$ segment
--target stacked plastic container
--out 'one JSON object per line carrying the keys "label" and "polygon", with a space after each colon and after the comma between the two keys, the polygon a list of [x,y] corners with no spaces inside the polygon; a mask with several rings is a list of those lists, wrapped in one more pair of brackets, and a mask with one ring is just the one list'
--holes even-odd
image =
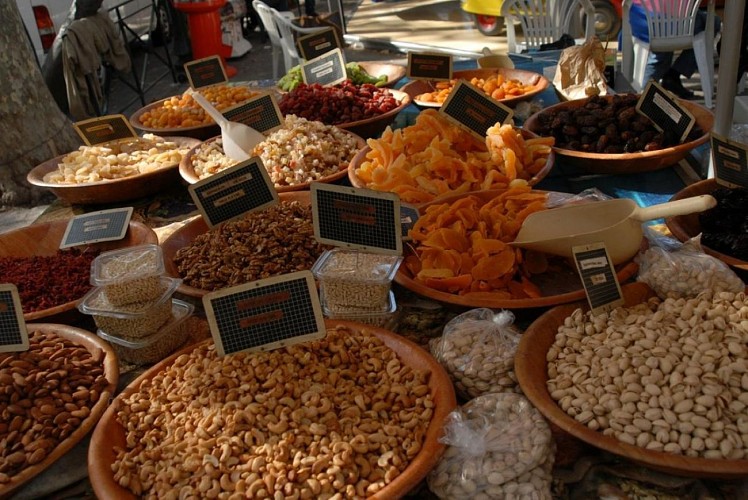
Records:
{"label": "stacked plastic container", "polygon": [[320,286],[320,299],[324,315],[329,318],[353,321],[394,330],[397,323],[397,307],[391,287],[392,281],[403,257],[374,254],[337,248],[323,253],[313,266],[312,271]]}
{"label": "stacked plastic container", "polygon": [[95,287],[79,302],[78,308],[82,313],[92,315],[98,329],[97,334],[111,344],[120,359],[133,364],[150,364],[161,360],[182,346],[187,339],[186,319],[194,312],[194,305],[172,298],[182,280],[166,277],[162,251],[158,245],[148,244],[101,253],[92,263],[91,282]]}

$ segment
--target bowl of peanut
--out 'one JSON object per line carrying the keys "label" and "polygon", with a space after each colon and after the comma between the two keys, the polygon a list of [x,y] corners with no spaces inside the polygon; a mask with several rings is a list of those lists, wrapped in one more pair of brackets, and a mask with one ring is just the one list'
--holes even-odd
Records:
{"label": "bowl of peanut", "polygon": [[95,146],[82,146],[76,151],[50,159],[38,165],[27,174],[27,179],[30,184],[48,189],[60,199],[73,205],[106,204],[130,200],[150,195],[169,188],[179,181],[178,167],[184,155],[201,141],[187,137],[163,137],[146,134],[143,138],[113,142]]}
{"label": "bowl of peanut", "polygon": [[[191,96],[187,91],[180,95],[173,96],[148,104],[131,115],[130,122],[135,129],[144,132],[163,135],[190,137],[203,140],[220,134],[220,128],[215,122]],[[264,93],[273,92],[270,88],[253,88],[240,82],[235,83],[224,83],[198,89],[200,93],[219,111],[226,110]]]}
{"label": "bowl of peanut", "polygon": [[401,90],[407,93],[417,106],[439,108],[446,100],[452,90],[459,80],[463,80],[474,85],[488,95],[506,105],[529,99],[544,91],[550,84],[549,80],[542,75],[534,72],[510,68],[486,68],[478,69],[454,71],[452,80],[442,81],[416,80],[404,85]]}
{"label": "bowl of peanut", "polygon": [[[202,498],[222,498],[233,494],[246,498],[366,498],[397,499],[415,489],[442,456],[445,446],[438,441],[446,417],[456,406],[455,392],[444,369],[424,350],[409,341],[383,329],[344,321],[326,320],[326,338],[266,352],[242,352],[218,358],[213,342],[207,341],[183,349],[145,372],[117,397],[94,431],[88,457],[89,477],[98,498],[161,497],[173,493]],[[158,452],[158,466],[150,459]],[[365,374],[349,377],[343,373]]]}
{"label": "bowl of peanut", "polygon": [[515,371],[523,392],[545,417],[563,431],[593,446],[652,468],[674,474],[700,477],[737,478],[748,476],[748,421],[745,416],[748,405],[748,362],[747,335],[744,326],[748,302],[744,293],[705,292],[692,299],[661,299],[645,284],[635,283],[623,287],[626,306],[592,316],[586,301],[555,307],[538,318],[523,334],[515,360]]}

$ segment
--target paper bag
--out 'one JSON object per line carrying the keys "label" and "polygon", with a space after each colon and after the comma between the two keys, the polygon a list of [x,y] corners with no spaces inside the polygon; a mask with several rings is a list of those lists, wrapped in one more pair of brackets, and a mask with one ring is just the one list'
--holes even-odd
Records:
{"label": "paper bag", "polygon": [[561,54],[557,65],[553,83],[559,93],[568,100],[580,99],[596,95],[607,95],[608,88],[604,74],[605,66],[605,51],[599,39],[595,36],[588,41],[581,45],[577,45],[564,49]]}

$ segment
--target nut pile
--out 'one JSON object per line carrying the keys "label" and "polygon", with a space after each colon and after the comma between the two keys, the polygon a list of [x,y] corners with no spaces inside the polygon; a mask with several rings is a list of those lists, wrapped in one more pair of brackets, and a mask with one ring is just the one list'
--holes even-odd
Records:
{"label": "nut pile", "polygon": [[[287,114],[282,128],[273,132],[253,150],[252,155],[260,157],[271,179],[276,186],[292,186],[311,182],[329,176],[346,169],[358,150],[358,144],[354,137],[336,127]],[[222,147],[222,139],[202,143],[191,158],[193,169],[200,180],[239,163],[226,156]]]}
{"label": "nut pile", "polygon": [[517,498],[528,499],[551,500],[550,484],[555,450],[550,429],[540,413],[522,395],[510,393],[499,394],[491,393],[477,398],[451,413],[445,425],[445,435],[442,439],[448,446],[446,452],[428,478],[429,488],[440,498],[466,498],[483,500]]}
{"label": "nut pile", "polygon": [[495,315],[490,309],[475,309],[462,314],[453,319],[445,326],[443,335],[431,342],[430,349],[435,358],[445,367],[461,397],[471,399],[489,393],[512,392],[521,393],[514,370],[514,360],[521,333],[513,327],[514,315],[507,310]]}
{"label": "nut pile", "polygon": [[636,280],[646,283],[662,298],[686,298],[695,296],[705,290],[716,292],[726,291],[736,293],[744,291],[746,287],[742,280],[723,262],[705,253],[696,245],[692,243],[687,243],[677,250],[670,252],[663,248],[657,247],[651,247],[638,257],[640,269]]}
{"label": "nut pile", "polygon": [[64,156],[56,171],[50,172],[44,176],[44,181],[59,184],[93,183],[124,178],[155,171],[162,168],[178,165],[185,154],[189,151],[189,147],[180,145],[172,141],[168,141],[161,137],[145,133],[145,137],[94,146],[81,146],[78,150]]}
{"label": "nut pile", "polygon": [[263,353],[241,353],[219,358],[212,344],[201,344],[140,385],[139,389],[125,398],[116,418],[126,431],[125,449],[116,448],[116,460],[112,467],[115,481],[135,494],[151,498],[199,497],[204,498],[362,498],[376,493],[397,478],[420,451],[434,410],[426,372],[415,371],[406,365],[380,339],[364,332],[340,327],[328,330],[326,339]]}
{"label": "nut pile", "polygon": [[310,269],[314,263],[327,247],[318,243],[314,237],[311,206],[305,206],[296,201],[288,202],[283,201],[279,204],[262,211],[249,214],[241,219],[225,223],[213,230],[197,236],[193,242],[177,251],[174,260],[180,275],[186,284],[199,289],[211,291],[291,272]]}
{"label": "nut pile", "polygon": [[547,354],[550,395],[564,411],[584,425],[626,443],[650,450],[709,459],[745,459],[748,449],[748,302],[744,293],[719,292],[712,296],[706,292],[692,299],[651,299],[645,303],[595,316],[577,310],[560,326],[554,343]]}
{"label": "nut pile", "polygon": [[101,352],[92,355],[87,349],[50,332],[33,331],[33,325],[29,325],[29,336],[30,346],[28,351],[0,354],[0,485],[9,483],[13,477],[25,468],[42,462],[59,443],[70,436],[88,416],[108,384],[104,374],[103,357]]}

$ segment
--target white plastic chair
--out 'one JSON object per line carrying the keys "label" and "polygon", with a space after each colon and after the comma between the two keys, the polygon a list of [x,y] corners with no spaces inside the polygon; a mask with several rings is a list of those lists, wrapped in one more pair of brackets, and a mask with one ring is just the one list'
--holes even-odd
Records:
{"label": "white plastic chair", "polygon": [[696,14],[699,8],[700,0],[640,0],[646,12],[650,41],[647,43],[633,36],[629,19],[632,0],[623,0],[622,72],[637,92],[643,90],[647,82],[643,81],[646,65],[651,51],[668,52],[690,49],[694,50],[706,107],[711,107],[714,85],[714,0],[708,1],[706,26],[703,32],[694,35]]}
{"label": "white plastic chair", "polygon": [[[505,0],[502,6],[501,14],[504,18],[507,32],[508,52],[517,54],[518,48],[534,49],[541,45],[559,40],[564,33],[569,34],[573,23],[578,17],[581,8],[585,16],[585,39],[589,40],[595,33],[595,15],[594,7],[590,0]],[[516,41],[515,28],[516,21],[520,24],[524,37],[524,43],[520,45]]]}
{"label": "white plastic chair", "polygon": [[284,58],[286,62],[286,71],[299,63],[300,59],[296,46],[296,40],[298,37],[328,29],[328,27],[313,27],[305,28],[294,24],[290,19],[285,17],[280,13],[272,8],[276,24],[278,28],[284,53]]}
{"label": "white plastic chair", "polygon": [[[271,43],[272,51],[273,78],[278,79],[285,74],[286,70],[290,68],[287,62],[284,63],[284,52],[279,32],[274,19],[273,12],[277,11],[260,0],[253,0],[252,4],[260,19]],[[281,67],[282,63],[286,66]]]}

